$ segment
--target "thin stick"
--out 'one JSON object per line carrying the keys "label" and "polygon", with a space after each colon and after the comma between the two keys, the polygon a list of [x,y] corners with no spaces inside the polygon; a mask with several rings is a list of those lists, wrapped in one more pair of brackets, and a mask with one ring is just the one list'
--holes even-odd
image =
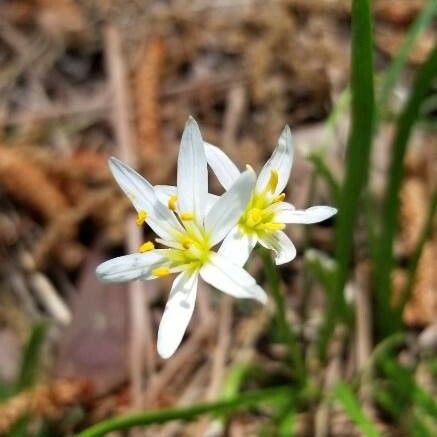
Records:
{"label": "thin stick", "polygon": [[167,361],[163,368],[152,380],[147,392],[147,394],[144,402],[146,407],[150,407],[161,392],[169,383],[182,366],[186,366],[189,361],[193,361],[193,355],[199,355],[200,345],[211,333],[214,328],[215,330],[215,321],[213,317],[208,324],[204,324],[201,329],[197,329],[172,358],[171,360]]}
{"label": "thin stick", "polygon": [[212,400],[216,398],[220,390],[223,381],[225,370],[226,361],[231,341],[230,331],[232,322],[232,298],[228,296],[221,296],[220,307],[219,324],[217,336],[218,340],[214,353],[212,367],[212,372],[210,384],[207,393],[207,399]]}
{"label": "thin stick", "polygon": [[[104,38],[109,82],[114,101],[113,110],[113,120],[116,139],[119,149],[119,156],[131,165],[135,165],[136,158],[133,147],[133,134],[130,116],[130,110],[128,88],[125,67],[123,60],[121,35],[118,29],[112,25],[108,25],[105,30]],[[130,282],[129,287],[130,311],[130,343],[129,348],[130,370],[130,376],[132,387],[132,407],[137,410],[143,406],[143,376],[145,349],[149,352],[154,350],[153,346],[154,342],[153,336],[152,321],[146,296],[141,282]],[[136,252],[142,240],[141,230],[136,226],[135,218],[132,214],[128,219],[126,226],[127,236],[127,247],[129,252]],[[150,376],[153,372],[155,365],[155,354],[149,354],[147,361],[147,371]]]}

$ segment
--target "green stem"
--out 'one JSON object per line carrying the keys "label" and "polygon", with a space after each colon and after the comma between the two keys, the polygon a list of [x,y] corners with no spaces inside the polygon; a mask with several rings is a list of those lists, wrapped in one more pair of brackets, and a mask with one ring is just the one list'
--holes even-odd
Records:
{"label": "green stem", "polygon": [[414,124],[418,117],[421,104],[424,99],[432,81],[437,75],[437,49],[434,49],[416,75],[410,96],[397,123],[397,130],[392,149],[392,160],[390,166],[388,184],[384,201],[384,211],[379,242],[378,261],[376,267],[377,286],[376,293],[376,321],[378,332],[383,337],[392,333],[398,328],[396,317],[389,317],[393,312],[390,305],[391,273],[394,265],[393,244],[398,222],[399,197],[398,195],[403,177],[404,169],[404,157]]}
{"label": "green stem", "polygon": [[90,427],[79,433],[76,437],[97,437],[102,436],[113,431],[128,429],[137,426],[141,426],[159,423],[163,423],[174,420],[191,420],[202,414],[224,412],[237,409],[254,407],[262,403],[290,395],[290,387],[286,386],[281,386],[242,394],[233,399],[191,406],[186,408],[174,409],[170,408],[157,411],[151,411],[132,414],[121,417],[112,418]]}
{"label": "green stem", "polygon": [[281,338],[286,344],[288,348],[290,357],[295,371],[297,379],[303,386],[305,381],[305,368],[301,352],[298,345],[297,340],[287,321],[284,299],[280,289],[279,277],[276,265],[274,263],[270,254],[266,249],[260,248],[259,251],[263,260],[264,271],[276,306],[276,311],[275,315],[278,328]]}
{"label": "green stem", "polygon": [[327,346],[339,318],[350,322],[351,314],[344,299],[344,287],[347,279],[353,246],[355,225],[360,208],[361,195],[367,183],[369,164],[373,133],[374,109],[373,56],[372,21],[369,0],[354,0],[352,4],[352,39],[351,72],[351,130],[348,143],[346,161],[346,172],[340,195],[339,210],[336,231],[336,255],[338,266],[335,291],[329,299],[326,317],[320,335],[319,346],[319,355],[325,359]]}

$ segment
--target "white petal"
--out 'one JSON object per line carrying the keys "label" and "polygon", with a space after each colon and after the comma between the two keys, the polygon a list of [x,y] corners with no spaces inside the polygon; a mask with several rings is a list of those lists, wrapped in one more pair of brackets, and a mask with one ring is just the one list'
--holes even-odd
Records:
{"label": "white petal", "polygon": [[204,142],[205,147],[206,157],[209,165],[216,176],[221,185],[227,190],[228,190],[237,179],[239,177],[240,173],[237,167],[225,153],[217,147],[211,144]]}
{"label": "white petal", "polygon": [[163,250],[154,250],[143,254],[139,253],[131,254],[111,259],[99,265],[96,270],[96,273],[99,279],[104,282],[123,282],[138,279],[149,279],[151,270],[164,262],[165,258]]}
{"label": "white petal", "polygon": [[180,212],[189,212],[194,214],[201,223],[203,219],[207,198],[208,186],[207,164],[203,142],[199,128],[195,120],[191,116],[187,122],[183,133],[180,148],[178,159],[177,179],[178,195],[178,204]]}
{"label": "white petal", "polygon": [[201,277],[208,283],[212,285],[216,288],[236,298],[250,298],[255,299],[262,303],[266,303],[267,296],[263,289],[257,284],[255,280],[246,270],[232,263],[215,253],[211,253],[210,261],[203,266],[200,271]]}
{"label": "white petal", "polygon": [[337,209],[327,206],[314,206],[304,210],[285,210],[281,211],[275,216],[275,220],[282,223],[307,224],[311,224],[320,222],[325,220],[331,217],[337,213]]}
{"label": "white petal", "polygon": [[239,266],[243,266],[248,259],[250,254],[257,243],[257,238],[255,234],[251,235],[241,232],[238,226],[235,226],[225,238],[222,243],[218,251],[218,254],[227,260]]}
{"label": "white petal", "polygon": [[175,278],[158,330],[157,347],[158,353],[162,358],[166,359],[173,355],[181,342],[189,322],[192,316],[195,304],[198,281],[198,274],[190,274],[184,271]]}
{"label": "white petal", "polygon": [[[164,206],[168,206],[168,200],[171,195],[177,195],[177,187],[166,185],[154,185],[155,192],[157,196],[160,201]],[[207,200],[205,208],[205,214],[207,214],[210,210],[219,197],[219,196],[213,194],[207,193]]]}
{"label": "white petal", "polygon": [[213,246],[222,240],[237,223],[246,207],[252,193],[256,178],[254,171],[249,169],[240,175],[236,182],[221,196],[218,199],[205,218],[205,230],[210,236],[211,241],[211,246]]}
{"label": "white petal", "polygon": [[278,183],[274,194],[276,195],[282,192],[287,185],[290,175],[293,159],[293,149],[291,132],[289,127],[285,126],[279,138],[277,146],[269,160],[265,164],[259,175],[256,187],[256,191],[262,191],[269,180],[271,174],[271,170],[276,169],[278,172]]}
{"label": "white petal", "polygon": [[283,217],[287,217],[287,213],[296,209],[293,205],[287,202],[280,202],[276,203],[272,203],[268,208],[268,211],[273,212],[275,215],[273,220],[278,223],[283,223],[282,218]]}
{"label": "white petal", "polygon": [[108,160],[109,167],[114,177],[121,188],[129,198],[137,211],[144,210],[148,213],[147,222],[157,235],[165,239],[173,239],[175,231],[183,231],[182,227],[172,212],[166,208],[159,202],[152,185],[134,170],[114,157],[113,157]]}
{"label": "white petal", "polygon": [[259,241],[261,245],[265,247],[274,251],[275,261],[276,264],[279,265],[292,261],[296,256],[296,249],[293,243],[285,233],[281,231],[275,231],[277,232],[267,234],[262,237],[263,238],[259,237]]}

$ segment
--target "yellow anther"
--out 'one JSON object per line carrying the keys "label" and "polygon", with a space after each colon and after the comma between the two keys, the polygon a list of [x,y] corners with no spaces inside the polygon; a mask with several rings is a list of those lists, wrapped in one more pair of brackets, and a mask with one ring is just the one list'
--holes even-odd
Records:
{"label": "yellow anther", "polygon": [[173,211],[176,211],[177,195],[173,194],[174,195],[170,195],[168,201],[168,208]]}
{"label": "yellow anther", "polygon": [[148,215],[146,211],[144,210],[139,210],[137,214],[136,222],[138,226],[141,226],[147,219]]}
{"label": "yellow anther", "polygon": [[180,215],[181,220],[188,221],[188,220],[192,220],[193,218],[193,213],[187,212],[182,212]]}
{"label": "yellow anther", "polygon": [[273,198],[273,203],[275,203],[282,202],[285,198],[286,197],[285,193],[282,193],[278,195]]}
{"label": "yellow anther", "polygon": [[282,230],[285,228],[285,224],[281,223],[275,223],[269,222],[271,223],[266,223],[262,225],[262,228],[266,230],[271,230],[273,231]]}
{"label": "yellow anther", "polygon": [[270,177],[267,183],[266,187],[266,191],[273,193],[274,193],[277,187],[278,182],[279,178],[279,174],[277,170],[276,169],[272,169],[270,173]]}
{"label": "yellow anther", "polygon": [[185,249],[189,249],[193,241],[188,237],[184,237],[181,242],[181,243],[184,248]]}
{"label": "yellow anther", "polygon": [[171,272],[169,268],[167,267],[158,267],[152,270],[152,275],[159,277],[165,276],[170,274]]}
{"label": "yellow anther", "polygon": [[139,252],[142,253],[153,250],[155,247],[153,242],[149,241],[148,241],[144,243],[139,247]]}
{"label": "yellow anther", "polygon": [[252,227],[258,224],[262,219],[262,212],[260,209],[256,208],[251,208],[247,213],[247,222],[248,226]]}
{"label": "yellow anther", "polygon": [[246,164],[246,170],[252,170],[253,172],[253,168],[250,164]]}

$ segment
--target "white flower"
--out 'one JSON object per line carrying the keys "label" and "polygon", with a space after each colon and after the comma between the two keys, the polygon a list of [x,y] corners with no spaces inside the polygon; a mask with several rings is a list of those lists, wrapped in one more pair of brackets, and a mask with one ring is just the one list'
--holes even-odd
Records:
{"label": "white flower", "polygon": [[[288,182],[291,170],[293,158],[293,148],[290,128],[286,126],[280,136],[276,149],[259,174],[254,191],[247,206],[238,223],[224,240],[218,252],[222,256],[238,265],[244,265],[257,242],[266,248],[274,251],[276,265],[282,264],[293,260],[296,255],[296,248],[286,234],[282,231],[287,223],[313,224],[322,221],[336,214],[337,209],[327,206],[314,206],[304,210],[298,210],[291,204],[283,201],[285,197],[284,189]],[[207,161],[221,184],[226,190],[230,188],[240,174],[239,170],[226,154],[215,146],[205,143]]]}
{"label": "white flower", "polygon": [[207,164],[203,142],[197,123],[190,117],[183,132],[178,160],[177,181],[177,197],[173,192],[167,197],[166,206],[158,198],[152,185],[132,169],[115,158],[109,159],[109,165],[113,175],[120,186],[130,199],[138,213],[137,223],[141,226],[145,221],[159,237],[156,241],[166,248],[156,249],[154,243],[150,241],[143,244],[137,253],[112,259],[98,266],[96,273],[102,281],[119,282],[137,279],[152,279],[173,273],[177,274],[172,286],[168,300],[160,324],[158,334],[158,353],[164,358],[168,358],[175,352],[181,341],[194,309],[199,274],[202,279],[216,288],[237,298],[253,298],[265,304],[267,298],[264,291],[249,273],[212,250],[235,226],[250,198],[256,179],[255,173],[250,168],[242,173],[222,196],[214,196],[214,202],[208,193]]}

